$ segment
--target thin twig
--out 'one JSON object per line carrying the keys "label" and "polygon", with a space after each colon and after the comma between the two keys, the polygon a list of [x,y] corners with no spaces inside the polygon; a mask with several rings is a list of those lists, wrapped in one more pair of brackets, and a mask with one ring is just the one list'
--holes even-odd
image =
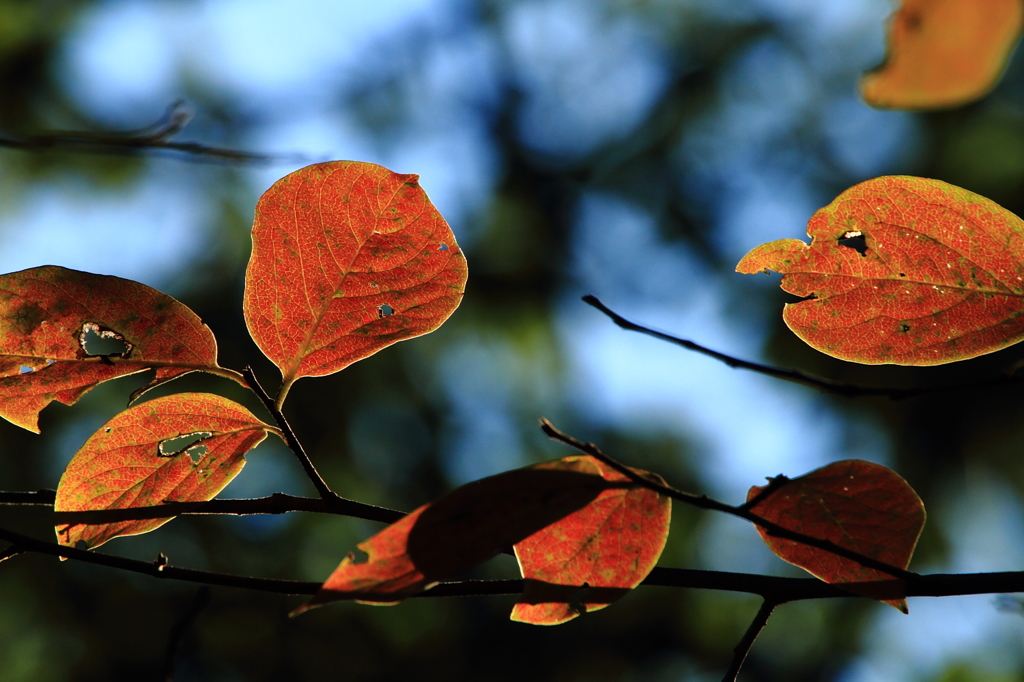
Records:
{"label": "thin twig", "polygon": [[162,678],[167,682],[173,682],[173,673],[178,652],[189,630],[210,602],[211,592],[209,586],[204,585],[196,593],[188,609],[172,627],[169,634],[165,655]]}
{"label": "thin twig", "polygon": [[320,475],[304,450],[300,442],[281,411],[274,401],[259,383],[251,367],[247,366],[242,373],[250,389],[258,396],[281,430],[285,441],[289,448],[297,458],[322,499],[326,501],[345,501],[341,497],[332,491]]}
{"label": "thin twig", "polygon": [[968,390],[1023,383],[1024,377],[1005,375],[985,380],[937,386],[908,388],[866,387],[844,383],[813,375],[797,370],[780,368],[739,359],[700,345],[694,342],[651,329],[627,320],[607,307],[593,295],[584,295],[582,300],[606,315],[619,327],[651,336],[716,359],[733,368],[745,369],[786,381],[794,382],[827,392],[847,397],[887,397],[896,401],[922,395],[954,391]]}
{"label": "thin twig", "polygon": [[7,548],[0,552],[0,563],[1,563],[15,556],[22,554],[25,550],[16,544],[10,544]]}
{"label": "thin twig", "polygon": [[31,152],[61,150],[85,153],[115,155],[137,155],[149,152],[169,152],[197,160],[214,160],[224,162],[262,164],[281,163],[285,164],[310,163],[311,159],[301,154],[267,154],[207,146],[194,142],[173,142],[168,139],[181,131],[191,118],[191,111],[184,102],[179,101],[171,104],[164,116],[152,125],[137,130],[113,132],[77,131],[55,131],[25,135],[0,135],[0,147]]}
{"label": "thin twig", "polygon": [[635,483],[660,494],[701,509],[723,512],[746,520],[759,526],[771,535],[817,548],[904,580],[912,578],[915,574],[825,540],[793,531],[754,514],[745,508],[728,505],[705,496],[685,492],[643,477],[600,450],[595,444],[579,441],[559,431],[547,419],[541,419],[541,427],[545,434],[603,462],[629,478]]}
{"label": "thin twig", "polygon": [[723,682],[735,682],[742,666],[755,640],[767,623],[775,608],[778,604],[773,601],[766,599],[762,604],[743,637],[734,649],[734,654],[729,667],[723,678]]}

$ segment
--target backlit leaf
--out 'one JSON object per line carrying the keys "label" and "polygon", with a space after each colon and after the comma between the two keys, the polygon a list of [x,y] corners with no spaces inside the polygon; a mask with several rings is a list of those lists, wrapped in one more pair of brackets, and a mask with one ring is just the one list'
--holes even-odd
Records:
{"label": "backlit leaf", "polygon": [[[590,504],[535,533],[514,547],[526,587],[511,616],[511,620],[540,625],[555,625],[571,620],[582,613],[603,609],[641,583],[655,566],[667,542],[671,513],[671,499],[641,487],[623,487],[603,491]],[[556,470],[572,470],[599,475],[609,482],[629,482],[626,477],[589,456],[577,456],[538,466]],[[634,471],[664,485],[660,476],[639,470]]]}
{"label": "backlit leaf", "polygon": [[993,87],[1002,73],[1024,25],[1024,4],[1019,0],[904,0],[889,26],[888,54],[882,66],[866,74],[861,83],[861,94],[870,105],[883,108],[912,109],[927,109],[956,106],[978,99]]}
{"label": "backlit leaf", "polygon": [[940,181],[894,176],[872,179],[847,190],[810,218],[807,230],[811,245],[791,238],[756,247],[741,260],[736,271],[749,274],[770,269],[784,274],[782,289],[809,299],[785,307],[783,317],[790,329],[811,346],[834,357],[865,364],[936,365],[975,357],[1019,342],[1024,336],[1024,221],[988,199]]}
{"label": "backlit leaf", "polygon": [[216,342],[211,331],[193,312],[175,299],[140,283],[111,276],[96,275],[55,266],[44,266],[0,276],[0,417],[38,434],[38,414],[54,399],[70,406],[98,383],[155,367],[157,373],[150,387],[195,370],[218,371]]}
{"label": "backlit leaf", "polygon": [[341,161],[308,166],[277,181],[258,201],[252,235],[253,249],[246,276],[244,314],[250,333],[263,352],[282,370],[285,391],[299,377],[329,375],[398,341],[431,332],[449,318],[461,301],[467,277],[467,265],[451,230],[417,183],[418,176],[397,174],[374,164]]}
{"label": "backlit leaf", "polygon": [[369,556],[367,561],[357,563],[352,553],[345,558],[310,602],[296,610],[295,614],[331,601],[349,599],[370,603],[392,604],[485,561],[560,519],[588,505],[604,491],[612,489],[635,488],[634,484],[608,480],[573,465],[561,469],[539,465],[503,473],[467,484],[434,502],[421,507],[357,546]]}
{"label": "backlit leaf", "polygon": [[[908,567],[926,518],[924,504],[906,481],[887,467],[860,460],[847,460],[834,463],[783,484],[765,499],[749,509],[754,513],[785,528],[816,538],[830,541],[840,546],[901,569]],[[801,567],[822,580],[855,593],[875,598],[902,592],[902,583],[886,573],[865,567],[856,562],[798,542],[773,537],[758,526],[759,534],[772,551],[786,561]],[[906,613],[907,609],[905,598],[881,598],[887,603]],[[754,485],[749,491],[748,500],[752,499],[765,488]],[[870,585],[881,580],[885,585]]]}
{"label": "backlit leaf", "polygon": [[[148,507],[170,502],[198,502],[210,500],[222,490],[245,465],[244,454],[264,440],[269,427],[240,405],[216,395],[202,393],[183,393],[151,400],[123,411],[92,435],[73,457],[61,478],[54,506],[55,512],[90,512]],[[56,530],[59,543],[69,546],[96,547],[117,536],[141,534],[157,528],[171,519],[164,518],[128,519],[103,523],[78,522],[57,524]]]}

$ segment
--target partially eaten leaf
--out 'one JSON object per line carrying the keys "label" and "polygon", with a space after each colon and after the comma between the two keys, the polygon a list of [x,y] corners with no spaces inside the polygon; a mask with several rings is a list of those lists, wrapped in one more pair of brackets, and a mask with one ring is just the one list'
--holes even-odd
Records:
{"label": "partially eaten leaf", "polygon": [[[908,567],[926,518],[924,506],[917,494],[904,479],[887,467],[860,460],[847,460],[831,464],[784,483],[749,511],[782,527],[818,539],[827,540],[852,551],[901,569]],[[818,548],[773,536],[758,525],[758,532],[772,551],[787,562],[797,565],[824,581],[858,594],[879,599],[905,613],[907,609],[903,582],[890,575]],[[749,491],[748,500],[755,498],[765,487],[754,486]]]}
{"label": "partially eaten leaf", "polygon": [[881,66],[865,75],[861,83],[861,92],[866,102],[874,107],[916,110],[958,106],[978,99],[993,87],[1002,73],[1024,26],[1024,4],[1019,0],[904,0],[889,25],[887,58]]}
{"label": "partially eaten leaf", "polygon": [[56,524],[57,541],[68,546],[96,547],[115,537],[149,532],[168,522],[173,515],[151,518],[126,512],[121,520],[105,521],[104,517],[118,516],[111,510],[131,510],[173,502],[203,502],[212,499],[240,472],[245,462],[245,454],[265,438],[269,427],[240,405],[222,397],[203,393],[184,393],[155,399],[130,408],[117,415],[91,436],[72,458],[60,481],[54,506],[59,517],[77,516],[78,520]]}
{"label": "partially eaten leaf", "polygon": [[195,370],[219,372],[216,342],[212,332],[190,309],[171,297],[140,283],[115,277],[91,274],[54,266],[45,266],[0,276],[0,417],[38,434],[38,414],[54,399],[70,406],[98,383],[155,368],[157,372],[149,388]]}
{"label": "partially eaten leaf", "polygon": [[461,301],[467,278],[466,262],[452,232],[420,186],[416,175],[400,175],[375,164],[340,161],[308,166],[277,181],[258,201],[252,234],[253,250],[246,276],[244,311],[249,331],[261,350],[280,368],[283,378],[283,396],[298,377],[329,375],[398,341],[432,332],[452,314]]}
{"label": "partially eaten leaf", "polygon": [[369,603],[392,604],[481,563],[566,516],[585,507],[607,490],[636,488],[635,484],[608,480],[593,473],[585,473],[575,464],[560,468],[543,465],[507,472],[467,484],[434,502],[421,507],[357,546],[368,555],[368,561],[357,563],[352,553],[346,557],[309,602],[295,611],[293,615],[334,600],[351,599]]}
{"label": "partially eaten leaf", "polygon": [[[555,625],[571,620],[584,613],[604,608],[640,584],[655,566],[667,541],[671,516],[671,499],[645,488],[637,486],[605,490],[590,504],[535,533],[514,547],[526,588],[512,612],[511,620],[540,625]],[[576,456],[537,466],[554,470],[571,470],[598,475],[610,482],[628,483],[629,479],[591,456]],[[634,469],[638,473],[660,484],[665,484],[659,475]]]}
{"label": "partially eaten leaf", "polygon": [[[771,242],[751,250],[737,265],[737,271],[748,274],[771,270],[783,273],[782,289],[807,299],[786,306],[782,316],[789,328],[812,347],[839,359],[866,364],[934,365],[972,358],[1024,340],[1024,221],[989,199],[937,180],[889,175],[853,186],[811,217],[806,230],[812,241],[811,245],[792,238]],[[862,249],[850,243],[851,235],[863,240]]]}

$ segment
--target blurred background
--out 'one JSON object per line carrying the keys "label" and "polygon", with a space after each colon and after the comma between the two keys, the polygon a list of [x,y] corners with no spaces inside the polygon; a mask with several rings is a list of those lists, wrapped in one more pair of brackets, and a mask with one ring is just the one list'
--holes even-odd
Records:
{"label": "blurred background", "polygon": [[[158,120],[172,101],[186,99],[196,116],[175,139],[275,155],[268,163],[223,163],[164,152],[135,156],[0,149],[0,272],[50,264],[136,279],[180,298],[213,327],[225,367],[252,365],[271,387],[279,376],[247,336],[240,308],[254,202],[278,178],[308,163],[336,159],[371,161],[420,178],[466,252],[471,276],[463,305],[440,331],[390,348],[332,377],[302,380],[292,390],[285,410],[327,481],[347,498],[409,510],[469,480],[570,453],[541,436],[539,417],[679,486],[736,504],[767,476],[800,474],[833,461],[859,457],[892,466],[920,492],[930,517],[911,569],[924,573],[1024,569],[1024,408],[1019,387],[900,400],[836,398],[739,370],[620,328],[578,299],[589,292],[626,317],[737,356],[867,385],[918,386],[996,376],[1024,358],[1020,347],[942,368],[863,367],[832,360],[803,345],[782,325],[778,276],[740,276],[732,270],[745,251],[768,240],[803,236],[808,216],[856,182],[890,173],[946,179],[1024,214],[1024,64],[1015,57],[998,89],[975,105],[928,115],[871,110],[855,95],[858,76],[883,60],[887,0],[277,0],[0,0],[0,135],[138,129]],[[286,614],[303,600],[217,588],[180,644],[173,680],[602,680],[658,682],[719,680],[758,603],[756,597],[644,587],[609,608],[554,629],[509,622],[512,598],[413,600],[391,609],[337,603],[292,620]],[[1024,606],[1011,597],[911,599],[909,616],[861,599],[781,606],[755,646],[741,680],[998,682],[1024,679]],[[0,565],[0,678],[9,681],[164,679],[169,634],[195,601],[198,587],[24,554]],[[149,561],[163,551],[175,565],[271,577],[322,581],[346,553],[380,526],[342,518],[292,514],[280,517],[181,518],[148,535],[116,540],[102,550]],[[142,377],[101,385],[73,408],[52,404],[42,415],[40,436],[0,423],[0,490],[55,489],[66,462],[91,433],[120,410]],[[662,565],[802,576],[769,552],[744,522],[677,507]],[[269,439],[221,497],[314,493],[289,453]],[[1,526],[52,539],[52,514],[44,508],[4,507]],[[193,375],[162,391],[209,390],[260,407],[225,380]],[[501,556],[472,575],[515,578],[514,560]]]}

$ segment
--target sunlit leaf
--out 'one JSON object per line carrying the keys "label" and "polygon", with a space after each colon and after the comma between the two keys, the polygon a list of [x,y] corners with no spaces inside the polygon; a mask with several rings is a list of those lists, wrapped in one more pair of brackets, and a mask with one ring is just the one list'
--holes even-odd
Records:
{"label": "sunlit leaf", "polygon": [[285,391],[297,378],[331,374],[396,342],[433,331],[449,317],[461,301],[467,277],[467,265],[452,232],[419,185],[416,175],[400,175],[371,163],[333,162],[308,166],[277,181],[258,201],[253,231],[253,250],[246,276],[244,309],[247,326],[258,346],[282,371]]}
{"label": "sunlit leaf", "polygon": [[1024,221],[988,199],[943,182],[910,177],[894,176],[872,179],[847,190],[810,218],[807,230],[811,245],[791,238],[756,247],[741,260],[736,270],[746,274],[770,270],[783,273],[782,288],[808,300],[786,305],[783,317],[790,329],[811,346],[837,358],[867,364],[935,365],[966,359],[998,350],[1024,339]]}
{"label": "sunlit leaf", "polygon": [[434,502],[421,507],[357,546],[369,556],[367,561],[358,563],[352,553],[345,558],[310,602],[296,610],[296,614],[331,601],[349,599],[372,603],[392,604],[483,562],[558,520],[588,505],[605,490],[636,487],[577,470],[573,465],[564,470],[540,465],[503,473],[467,484]]}
{"label": "sunlit leaf", "polygon": [[[514,548],[525,583],[525,589],[511,616],[512,620],[539,625],[555,625],[571,620],[582,613],[604,608],[641,583],[655,566],[667,542],[671,513],[671,499],[641,487],[623,487],[604,491],[591,503],[516,544]],[[589,456],[577,456],[539,466],[547,469],[577,471],[601,476],[609,482],[629,482],[628,478]],[[660,476],[639,470],[634,471],[664,485]]]}
{"label": "sunlit leaf", "polygon": [[155,367],[157,373],[150,387],[195,370],[218,371],[216,342],[211,331],[191,310],[173,298],[140,283],[111,276],[94,275],[50,265],[0,276],[0,416],[17,425],[38,433],[38,414],[54,399],[70,406],[98,383]]}
{"label": "sunlit leaf", "polygon": [[1002,73],[1024,26],[1024,4],[1019,0],[905,0],[893,17],[889,30],[887,59],[879,68],[866,74],[861,83],[861,94],[870,105],[881,108],[926,109],[957,106],[978,99],[993,87]]}
{"label": "sunlit leaf", "polygon": [[[783,527],[811,537],[830,541],[842,547],[901,569],[908,567],[926,518],[924,506],[917,494],[903,478],[884,466],[860,460],[847,460],[834,463],[783,484],[765,499],[752,507],[750,511]],[[824,581],[858,594],[875,598],[903,591],[902,584],[890,575],[821,549],[772,536],[758,526],[761,537],[773,552],[786,561],[801,567]],[[907,609],[905,598],[881,598],[887,603],[906,613]],[[749,491],[748,501],[757,495],[765,488],[754,485]],[[873,586],[869,583],[880,581],[886,584]]]}
{"label": "sunlit leaf", "polygon": [[[269,428],[241,405],[216,395],[201,393],[183,393],[151,400],[123,411],[92,435],[73,457],[61,478],[54,506],[55,512],[96,512],[147,507],[170,502],[196,502],[210,500],[226,486],[245,465],[244,455],[264,439]],[[61,523],[56,526],[58,540],[62,545],[96,547],[115,537],[145,533],[159,527],[170,519],[166,517],[117,520],[112,522],[87,522]]]}

